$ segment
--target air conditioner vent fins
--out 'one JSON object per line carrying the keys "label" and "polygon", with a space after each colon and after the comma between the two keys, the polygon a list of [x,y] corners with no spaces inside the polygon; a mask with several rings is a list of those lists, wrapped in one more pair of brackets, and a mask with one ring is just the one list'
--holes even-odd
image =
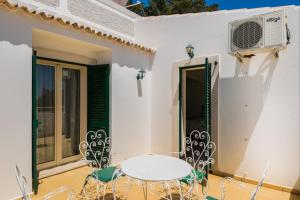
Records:
{"label": "air conditioner vent fins", "polygon": [[234,30],[232,36],[232,41],[234,45],[240,49],[247,49],[255,47],[259,42],[262,38],[263,34],[263,30],[262,26],[258,23],[253,21],[248,21],[241,24],[235,29]]}

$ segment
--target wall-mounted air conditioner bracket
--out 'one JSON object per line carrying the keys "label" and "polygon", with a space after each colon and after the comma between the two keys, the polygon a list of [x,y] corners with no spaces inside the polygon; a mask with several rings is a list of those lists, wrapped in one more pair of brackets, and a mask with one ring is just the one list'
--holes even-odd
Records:
{"label": "wall-mounted air conditioner bracket", "polygon": [[239,60],[239,62],[243,63],[243,59],[248,58],[249,59],[253,57],[253,56],[257,56],[254,54],[249,54],[243,55],[238,52],[237,52],[233,54],[235,55],[234,56]]}
{"label": "wall-mounted air conditioner bracket", "polygon": [[243,63],[243,57],[240,53],[236,52],[235,54],[234,52],[234,55],[240,63]]}
{"label": "wall-mounted air conditioner bracket", "polygon": [[279,58],[279,49],[278,48],[274,48],[273,50],[275,58]]}

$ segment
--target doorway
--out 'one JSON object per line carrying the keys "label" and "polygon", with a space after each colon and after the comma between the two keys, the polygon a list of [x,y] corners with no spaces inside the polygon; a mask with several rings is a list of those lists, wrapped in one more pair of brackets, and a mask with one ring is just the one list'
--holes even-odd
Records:
{"label": "doorway", "polygon": [[58,166],[70,162],[78,160],[81,158],[80,153],[78,148],[79,144],[83,139],[83,133],[85,132],[87,123],[85,118],[86,108],[86,95],[83,94],[86,90],[86,75],[87,77],[86,67],[78,65],[72,64],[49,60],[38,59],[36,67],[36,104],[38,125],[36,142],[37,142],[36,154],[38,170],[41,170]]}
{"label": "doorway", "polygon": [[183,89],[182,87],[183,94],[182,98],[183,112],[183,120],[184,132],[185,137],[188,137],[190,132],[194,130],[202,131],[206,130],[205,121],[205,69],[200,67],[201,68],[196,68],[188,70],[183,70]]}
{"label": "doorway", "polygon": [[[191,143],[187,144],[187,138],[190,138],[190,140],[200,142],[206,142],[206,138],[202,138],[190,133],[197,131],[199,132],[206,131],[211,139],[211,65],[206,58],[205,64],[183,67],[179,69],[179,131],[179,152],[185,151],[187,157],[193,156],[196,161],[198,159],[194,157],[196,155],[188,155],[193,152],[186,150],[191,148]],[[197,152],[202,152],[201,145],[195,145],[197,146],[192,148],[200,148],[198,149],[193,149],[199,151]]]}

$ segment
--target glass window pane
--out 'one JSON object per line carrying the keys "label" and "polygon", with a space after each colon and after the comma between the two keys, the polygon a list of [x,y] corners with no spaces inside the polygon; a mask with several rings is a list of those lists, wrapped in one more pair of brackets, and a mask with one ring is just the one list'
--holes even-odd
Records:
{"label": "glass window pane", "polygon": [[79,153],[79,148],[78,148],[80,141],[80,70],[73,69],[63,68],[62,73],[62,129],[62,157],[64,158],[80,154]]}
{"label": "glass window pane", "polygon": [[54,67],[50,66],[42,65],[37,65],[37,108],[39,127],[38,125],[37,142],[37,163],[39,164],[49,162],[55,160],[55,71]]}

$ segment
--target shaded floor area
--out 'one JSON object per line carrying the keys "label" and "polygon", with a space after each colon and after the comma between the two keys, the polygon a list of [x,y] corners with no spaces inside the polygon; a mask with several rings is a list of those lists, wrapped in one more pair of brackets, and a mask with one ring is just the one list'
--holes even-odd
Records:
{"label": "shaded floor area", "polygon": [[[60,174],[46,178],[42,179],[39,187],[39,191],[38,195],[33,196],[33,200],[40,199],[44,195],[62,186],[70,186],[75,190],[77,199],[82,199],[79,195],[82,185],[86,176],[91,170],[87,167],[83,167],[73,170]],[[267,188],[261,188],[257,196],[257,200],[300,200],[300,196],[281,191],[276,190]],[[231,184],[226,184],[226,200],[238,200],[249,199],[250,194],[254,189],[256,185],[249,184],[245,184],[247,189],[240,189],[236,186]],[[220,197],[219,182],[222,178],[214,175],[210,175],[209,178],[210,184],[209,191],[209,195],[219,198]],[[143,191],[141,185],[135,182],[134,182],[130,191],[128,195],[128,200],[144,200]],[[128,180],[126,177],[122,177],[117,184],[117,193],[118,199],[124,199],[128,190],[127,186],[128,184]],[[154,200],[161,199],[154,195],[164,196],[163,190],[159,187],[152,187],[153,193],[148,193],[148,200]],[[107,191],[108,195],[104,198],[108,200],[113,199],[111,194],[111,185],[109,185]],[[55,200],[66,199],[66,194],[62,194],[52,198]],[[178,199],[174,193],[174,200]],[[196,193],[196,190],[193,191]]]}

